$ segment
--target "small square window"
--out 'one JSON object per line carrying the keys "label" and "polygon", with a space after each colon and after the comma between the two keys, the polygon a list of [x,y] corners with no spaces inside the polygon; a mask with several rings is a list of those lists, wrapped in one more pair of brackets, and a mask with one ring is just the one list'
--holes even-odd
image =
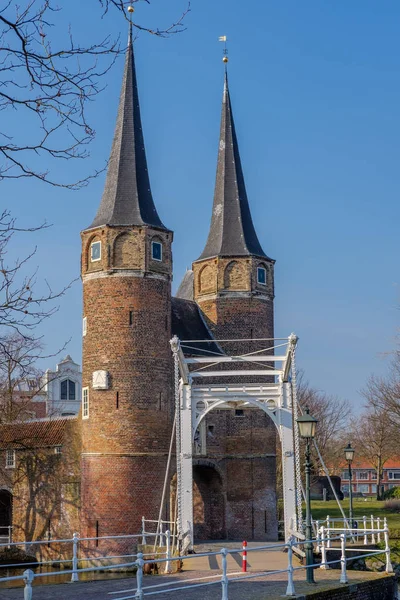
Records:
{"label": "small square window", "polygon": [[235,412],[235,417],[244,417],[244,410],[242,409],[236,409]]}
{"label": "small square window", "polygon": [[89,391],[88,387],[86,387],[82,389],[82,418],[84,419],[88,419],[89,417]]}
{"label": "small square window", "polygon": [[16,455],[15,450],[7,450],[6,453],[6,465],[5,465],[7,469],[15,468],[16,464]]}
{"label": "small square window", "polygon": [[162,261],[162,244],[158,242],[153,241],[151,244],[151,249],[152,259],[158,261]]}
{"label": "small square window", "polygon": [[91,244],[91,261],[93,262],[101,260],[101,243],[100,241],[96,241]]}
{"label": "small square window", "polygon": [[258,267],[257,270],[257,280],[258,284],[265,285],[266,285],[267,276],[266,271],[267,270],[263,267]]}
{"label": "small square window", "polygon": [[59,455],[63,454],[62,453],[62,446],[55,446],[54,449],[54,454]]}

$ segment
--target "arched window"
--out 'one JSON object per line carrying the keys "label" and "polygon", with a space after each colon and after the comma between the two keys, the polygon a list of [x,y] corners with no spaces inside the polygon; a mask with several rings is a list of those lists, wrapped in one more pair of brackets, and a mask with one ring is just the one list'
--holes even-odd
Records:
{"label": "arched window", "polygon": [[101,241],[99,240],[95,240],[91,243],[90,248],[90,258],[91,262],[101,261]]}
{"label": "arched window", "polygon": [[265,267],[263,266],[258,266],[257,269],[257,283],[261,285],[267,285],[267,271]]}
{"label": "arched window", "polygon": [[151,243],[151,256],[152,260],[158,261],[161,262],[162,260],[162,250],[163,250],[161,241],[153,240]]}
{"label": "arched window", "polygon": [[76,383],[71,380],[67,379],[62,381],[61,382],[61,400],[76,400]]}

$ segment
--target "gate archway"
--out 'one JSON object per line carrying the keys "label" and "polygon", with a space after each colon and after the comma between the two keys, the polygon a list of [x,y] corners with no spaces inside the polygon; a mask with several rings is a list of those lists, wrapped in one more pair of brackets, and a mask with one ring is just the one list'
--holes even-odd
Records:
{"label": "gate archway", "polygon": [[193,522],[194,538],[197,540],[217,540],[226,538],[225,511],[226,500],[222,477],[214,467],[206,464],[194,464],[193,469]]}

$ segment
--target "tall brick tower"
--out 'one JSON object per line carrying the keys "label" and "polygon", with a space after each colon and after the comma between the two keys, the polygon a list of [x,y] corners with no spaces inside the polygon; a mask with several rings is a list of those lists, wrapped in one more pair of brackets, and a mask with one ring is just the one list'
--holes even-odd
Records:
{"label": "tall brick tower", "polygon": [[[268,347],[268,342],[251,342],[257,338],[273,338],[274,261],[266,255],[261,246],[253,224],[247,196],[233,117],[227,77],[225,73],[216,181],[211,224],[207,241],[201,256],[193,264],[194,286],[194,299],[201,309],[207,323],[215,337],[228,354],[240,354]],[[277,538],[275,483],[276,454],[275,443],[275,428],[270,418],[262,411],[240,409],[229,411],[213,411],[207,415],[207,462],[199,462],[194,474],[195,484],[195,505],[208,507],[210,518],[206,519],[206,536],[250,539]],[[220,500],[216,498],[217,476],[210,473],[211,465],[220,475]],[[207,526],[212,520],[213,506],[218,506],[213,532]],[[197,531],[202,536],[200,512]],[[218,529],[218,523],[224,523],[226,527]],[[224,509],[221,497],[226,498]],[[196,509],[194,515],[196,528]]]}
{"label": "tall brick tower", "polygon": [[172,424],[171,403],[171,358],[169,342],[171,335],[171,245],[173,234],[162,223],[155,208],[150,187],[140,114],[131,29],[130,32],[117,119],[103,197],[93,224],[82,232],[82,271],[84,307],[83,346],[82,466],[81,519],[83,536],[114,535],[139,532],[142,513],[148,518],[158,518]]}
{"label": "tall brick tower", "polygon": [[[217,169],[213,208],[210,228],[206,245],[200,257],[193,263],[194,279],[194,297],[207,319],[209,326],[217,339],[232,339],[273,338],[273,309],[274,287],[273,275],[274,261],[266,255],[261,246],[254,227],[249,207],[232,112],[227,75],[225,75]],[[229,352],[235,352],[234,344],[229,343]],[[238,350],[243,351],[243,342]]]}

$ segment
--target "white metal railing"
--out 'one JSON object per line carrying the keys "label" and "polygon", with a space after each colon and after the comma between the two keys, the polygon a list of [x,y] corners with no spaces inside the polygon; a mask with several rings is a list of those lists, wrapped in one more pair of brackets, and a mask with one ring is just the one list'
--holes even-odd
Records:
{"label": "white metal railing", "polygon": [[[327,535],[327,547],[331,548],[330,531],[334,532],[339,530],[344,531],[363,532],[363,544],[367,546],[369,542],[373,544],[381,542],[381,525],[387,520],[379,517],[374,517],[374,515],[353,518],[351,524],[349,520],[335,517],[333,518],[327,515],[326,519],[313,521],[314,534],[318,532],[321,526],[323,526]],[[362,536],[352,534],[353,537],[358,538]],[[384,523],[383,528],[387,527]]]}
{"label": "white metal railing", "polygon": [[[142,545],[147,545],[147,537],[154,537],[154,547],[158,545],[162,546],[166,546],[166,539],[165,537],[167,529],[170,533],[171,537],[176,538],[176,523],[172,521],[162,520],[156,520],[146,519],[142,515],[142,531],[141,535],[142,539]],[[149,524],[150,528],[155,526],[157,531],[146,531],[146,524]]]}
{"label": "white metal railing", "polygon": [[[72,538],[62,539],[41,540],[22,542],[0,543],[0,550],[5,547],[23,547],[26,553],[30,552],[34,553],[37,548],[40,552],[42,546],[51,551],[52,544],[58,546],[58,555],[69,553],[65,546],[69,544],[73,547],[68,558],[58,558],[50,557],[46,561],[41,557],[30,563],[19,563],[3,565],[7,568],[21,568],[21,566],[40,566],[71,563],[73,568],[69,571],[64,569],[56,571],[29,575],[29,578],[48,576],[71,574],[71,582],[79,582],[79,573],[101,570],[111,568],[133,566],[133,562],[126,564],[114,563],[110,566],[102,564],[98,567],[79,568],[79,562],[88,562],[117,560],[125,559],[125,563],[130,559],[136,559],[140,554],[133,553],[110,555],[94,555],[93,551],[101,553],[100,542],[113,540],[118,542],[134,540],[136,545],[140,539],[143,533],[117,536],[85,537],[79,537],[79,533],[74,533]],[[166,557],[165,574],[170,572],[170,563],[168,559],[171,555],[171,540],[172,536],[168,530],[163,533],[165,551],[154,551],[141,555],[152,558],[150,562],[154,562],[155,557]],[[0,577],[0,583],[25,578],[27,571],[22,575],[10,577]],[[83,548],[83,542],[95,542],[96,548]],[[83,556],[81,551],[91,552],[91,556]],[[146,535],[152,537],[159,534],[147,532]],[[60,550],[64,545],[64,551]]]}
{"label": "white metal railing", "polygon": [[[162,594],[201,587],[221,584],[221,600],[229,600],[228,595],[229,582],[233,582],[285,573],[287,578],[286,591],[286,597],[295,595],[293,572],[310,568],[317,568],[326,569],[332,564],[340,563],[340,583],[347,583],[346,561],[378,555],[385,555],[386,562],[385,569],[388,574],[393,572],[390,556],[389,533],[385,519],[383,529],[374,529],[374,534],[383,534],[385,543],[385,550],[362,550],[358,548],[351,548],[346,544],[347,536],[363,537],[365,533],[354,529],[350,532],[341,528],[330,529],[330,540],[340,541],[340,558],[328,561],[326,553],[328,538],[322,525],[317,539],[297,541],[293,535],[288,542],[248,548],[246,552],[265,551],[279,548],[287,551],[287,568],[273,571],[263,571],[255,573],[228,573],[227,566],[227,558],[229,554],[240,553],[243,548],[229,549],[223,548],[219,551],[185,556],[171,556],[171,535],[169,531],[165,532],[167,545],[165,553],[159,553],[156,559],[157,563],[165,564],[164,573],[171,573],[171,565],[173,561],[189,560],[200,557],[221,556],[222,567],[220,575],[215,575],[188,580],[143,586],[143,573],[145,565],[154,563],[154,556],[146,561],[146,555],[140,553],[128,555],[136,560],[108,565],[93,566],[85,568],[78,568],[78,543],[84,540],[109,539],[117,539],[142,536],[107,536],[100,538],[79,538],[76,533],[71,540],[51,540],[55,542],[72,542],[74,550],[72,560],[72,569],[61,571],[66,575],[70,574],[72,583],[78,581],[80,573],[119,568],[136,567],[136,588],[110,593],[114,594],[129,594],[114,599],[117,600],[126,600],[130,599],[141,600],[146,596]],[[316,563],[312,565],[293,566],[293,549],[307,542],[320,545],[321,557],[321,563]],[[53,573],[40,573],[36,574],[28,568],[22,575],[11,577],[0,578],[0,582],[23,580],[24,584],[24,600],[32,600],[33,595],[32,582],[46,576],[59,575],[60,571]],[[355,552],[356,556],[346,557],[346,552]],[[125,556],[102,558],[125,558]],[[95,556],[87,560],[97,560]],[[46,541],[33,543],[49,543]],[[371,529],[368,535],[372,535]]]}
{"label": "white metal railing", "polygon": [[12,542],[12,531],[13,527],[11,526],[0,526],[0,539],[6,538],[8,544]]}

